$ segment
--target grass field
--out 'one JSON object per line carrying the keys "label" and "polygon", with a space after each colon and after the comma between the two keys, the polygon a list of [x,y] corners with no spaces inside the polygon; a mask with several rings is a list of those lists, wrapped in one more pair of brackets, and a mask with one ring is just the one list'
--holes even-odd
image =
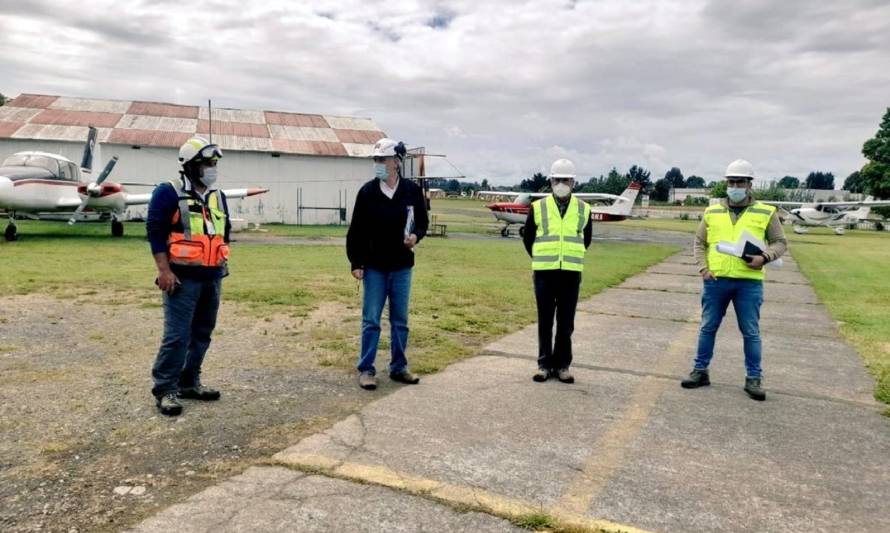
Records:
{"label": "grass field", "polygon": [[[412,292],[410,356],[414,370],[429,373],[468,355],[492,339],[536,320],[529,259],[519,240],[429,239],[419,244]],[[126,224],[124,239],[110,239],[107,224],[68,225],[26,221],[19,224],[20,242],[0,244],[0,291],[6,294],[48,293],[62,298],[99,298],[110,304],[157,305],[158,295],[153,285],[154,269],[140,223]],[[244,303],[244,311],[262,317],[272,314],[290,315],[297,323],[324,304],[330,313],[342,315],[302,333],[311,337],[310,345],[322,365],[352,368],[358,347],[361,297],[357,282],[350,276],[344,250],[340,246],[322,245],[287,246],[236,242],[230,267],[232,275],[225,281],[224,299]],[[678,250],[665,245],[594,244],[587,255],[588,267],[583,279],[582,296],[587,296],[617,283]],[[310,228],[272,227],[274,235],[311,236]],[[337,236],[336,227],[318,229],[321,236]]]}

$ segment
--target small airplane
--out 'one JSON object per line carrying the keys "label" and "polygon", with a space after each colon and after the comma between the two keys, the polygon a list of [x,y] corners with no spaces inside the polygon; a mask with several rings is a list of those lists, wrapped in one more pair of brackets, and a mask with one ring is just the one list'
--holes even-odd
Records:
{"label": "small airplane", "polygon": [[[609,205],[591,205],[591,221],[608,222],[625,220],[629,217],[635,200],[641,188],[640,183],[633,182],[619,195],[600,193],[571,193],[576,197],[589,203],[598,202],[610,202]],[[494,191],[479,191],[478,196],[510,196],[514,197],[513,201],[492,203],[486,206],[493,214],[497,220],[505,222],[505,226],[501,229],[501,235],[505,237],[509,236],[510,225],[520,224],[519,234],[524,235],[524,225],[530,209],[533,198],[544,198],[552,193],[529,193]]]}
{"label": "small airplane", "polygon": [[[6,241],[15,241],[17,237],[16,218],[58,219],[66,213],[69,225],[87,218],[86,209],[104,215],[110,215],[112,236],[119,237],[123,235],[123,225],[120,218],[127,206],[148,204],[152,193],[133,194],[126,191],[125,186],[132,185],[153,187],[154,184],[131,183],[127,184],[106,181],[118,160],[117,156],[112,157],[97,178],[91,182],[80,181],[82,174],[89,174],[92,170],[94,152],[96,148],[97,129],[90,127],[80,167],[61,155],[35,151],[19,152],[8,157],[0,167],[0,208],[5,210],[10,221],[4,232]],[[265,193],[269,189],[257,188],[223,190],[228,198],[240,198]]]}
{"label": "small airplane", "polygon": [[830,228],[838,235],[843,235],[845,231],[845,226],[858,223],[867,218],[872,207],[890,206],[890,200],[875,200],[870,196],[863,201],[815,202],[761,201],[764,203],[778,207],[787,212],[790,216],[793,231],[797,234],[806,234],[808,226],[821,226]]}

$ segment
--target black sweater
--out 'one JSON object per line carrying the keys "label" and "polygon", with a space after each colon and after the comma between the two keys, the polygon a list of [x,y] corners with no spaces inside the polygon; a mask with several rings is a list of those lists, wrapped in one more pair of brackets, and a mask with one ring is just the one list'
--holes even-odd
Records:
{"label": "black sweater", "polygon": [[364,184],[358,192],[346,241],[347,254],[352,270],[370,268],[386,271],[393,271],[414,266],[414,253],[404,246],[404,233],[407,220],[409,206],[413,206],[414,216],[414,233],[419,241],[424,238],[428,227],[428,216],[421,188],[407,179],[400,179],[395,194],[391,200],[381,191],[379,180],[375,178]]}

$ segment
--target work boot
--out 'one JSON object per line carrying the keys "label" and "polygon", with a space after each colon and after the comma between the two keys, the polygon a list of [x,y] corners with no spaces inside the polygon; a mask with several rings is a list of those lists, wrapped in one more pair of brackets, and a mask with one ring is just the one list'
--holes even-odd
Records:
{"label": "work boot", "polygon": [[183,407],[178,401],[176,393],[172,392],[156,398],[156,404],[162,414],[166,416],[177,416],[181,414]]}
{"label": "work boot", "polygon": [[762,387],[762,379],[758,378],[746,377],[744,391],[753,399],[759,401],[764,401],[766,398],[766,394]]}
{"label": "work boot", "polygon": [[563,368],[556,371],[556,377],[560,382],[569,384],[574,383],[575,380],[568,368]]}
{"label": "work boot", "polygon": [[539,368],[533,376],[533,380],[536,382],[544,382],[548,380],[551,375],[551,371],[549,369]]}
{"label": "work boot", "polygon": [[707,369],[693,369],[688,378],[681,381],[681,387],[689,389],[710,385],[709,374]]}
{"label": "work boot", "polygon": [[360,372],[358,378],[358,382],[361,388],[367,390],[374,390],[377,388],[377,384],[375,375],[369,372]]}
{"label": "work boot", "polygon": [[393,373],[391,372],[389,376],[391,380],[405,384],[419,384],[419,377],[407,370],[402,371]]}
{"label": "work boot", "polygon": [[221,395],[219,391],[211,388],[206,387],[200,384],[198,384],[192,387],[183,387],[179,389],[178,397],[184,399],[192,399],[202,401],[218,401]]}

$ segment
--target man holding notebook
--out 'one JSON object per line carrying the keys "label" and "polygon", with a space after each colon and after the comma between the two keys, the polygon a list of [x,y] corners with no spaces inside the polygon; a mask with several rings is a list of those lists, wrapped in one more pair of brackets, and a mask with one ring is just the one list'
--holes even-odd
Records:
{"label": "man holding notebook", "polygon": [[[704,284],[702,296],[702,319],[697,351],[692,372],[681,384],[685,389],[710,385],[708,368],[713,355],[716,335],[729,303],[733,303],[739,327],[743,335],[746,373],[744,390],[753,399],[761,401],[767,397],[762,386],[761,345],[759,326],[760,309],[763,299],[764,265],[781,257],[786,251],[787,243],[776,208],[756,201],[751,193],[754,174],[752,164],[742,159],[731,162],[726,171],[727,198],[706,209],[695,238],[694,253]],[[752,250],[750,244],[740,258],[727,252],[730,243],[738,244],[744,237],[766,243],[765,250]]]}
{"label": "man holding notebook", "polygon": [[407,152],[403,143],[385,138],[378,140],[373,151],[374,171],[375,177],[364,185],[358,192],[348,233],[346,247],[353,277],[363,282],[363,300],[360,355],[357,367],[359,384],[363,389],[372,390],[377,387],[375,361],[381,330],[381,316],[385,303],[389,299],[389,316],[391,328],[391,361],[389,367],[389,379],[406,384],[416,384],[420,379],[409,371],[406,356],[408,336],[408,311],[415,246],[425,235],[429,224],[425,201],[421,189],[415,183],[402,178],[402,162]]}

